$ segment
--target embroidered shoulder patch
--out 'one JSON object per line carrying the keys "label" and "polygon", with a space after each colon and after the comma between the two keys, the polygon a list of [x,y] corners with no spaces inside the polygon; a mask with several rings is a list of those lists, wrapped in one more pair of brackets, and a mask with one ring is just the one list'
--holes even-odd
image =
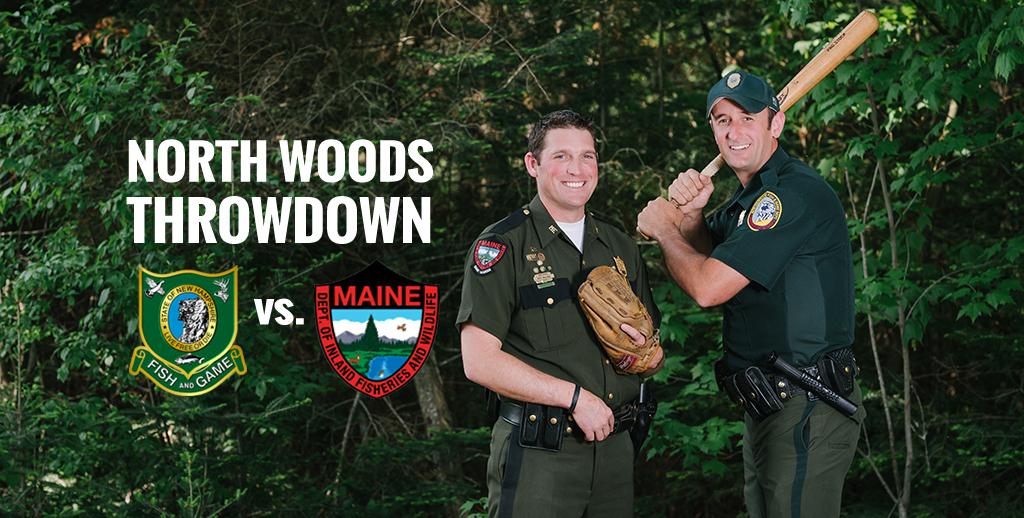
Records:
{"label": "embroidered shoulder patch", "polygon": [[485,275],[492,272],[492,268],[503,256],[507,247],[497,236],[492,236],[488,238],[482,238],[477,241],[474,251],[474,262],[473,269],[479,275]]}
{"label": "embroidered shoulder patch", "polygon": [[782,211],[782,205],[780,200],[775,194],[770,191],[766,191],[762,196],[758,198],[747,219],[748,226],[754,231],[769,229],[773,228],[779,222]]}

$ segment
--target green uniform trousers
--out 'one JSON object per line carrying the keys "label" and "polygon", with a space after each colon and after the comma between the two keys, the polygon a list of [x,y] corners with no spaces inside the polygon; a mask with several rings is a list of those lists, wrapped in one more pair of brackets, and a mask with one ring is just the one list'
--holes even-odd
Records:
{"label": "green uniform trousers", "polygon": [[[511,436],[513,426],[499,417],[493,428],[487,471],[489,518],[538,517],[566,518],[597,517],[620,518],[633,516],[633,468],[634,456],[632,443],[628,433],[620,433],[601,441],[587,442],[574,436],[564,438],[562,450],[557,452],[521,448]],[[517,448],[522,454],[520,468],[514,473],[507,469],[510,448]]]}
{"label": "green uniform trousers", "polygon": [[860,406],[853,418],[846,417],[823,401],[808,401],[806,395],[797,396],[787,402],[784,410],[758,422],[746,415],[743,442],[744,475],[745,479],[744,495],[750,518],[826,518],[839,516],[844,481],[855,454],[861,423],[865,417],[860,386],[856,384],[854,390],[848,399]]}

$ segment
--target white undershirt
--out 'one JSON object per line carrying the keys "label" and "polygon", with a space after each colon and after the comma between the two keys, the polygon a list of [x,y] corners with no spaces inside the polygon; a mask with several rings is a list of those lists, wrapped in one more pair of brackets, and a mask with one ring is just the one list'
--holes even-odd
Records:
{"label": "white undershirt", "polygon": [[569,223],[555,221],[556,223],[579,250],[582,253],[584,235],[585,231],[585,217],[577,222]]}

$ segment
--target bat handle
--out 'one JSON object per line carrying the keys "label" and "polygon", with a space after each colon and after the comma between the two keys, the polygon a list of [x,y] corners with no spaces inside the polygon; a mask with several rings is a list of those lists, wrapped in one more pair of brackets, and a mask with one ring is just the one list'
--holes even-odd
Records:
{"label": "bat handle", "polygon": [[[713,177],[720,169],[726,165],[724,157],[720,154],[709,163],[700,173],[701,176],[709,177]],[[649,240],[650,238],[643,232],[638,227],[637,230],[640,235],[645,239]],[[668,199],[675,205],[678,210],[680,204],[672,198]]]}
{"label": "bat handle", "polygon": [[724,157],[720,153],[716,158],[705,167],[700,173],[701,176],[710,177],[714,176],[720,169],[726,165]]}

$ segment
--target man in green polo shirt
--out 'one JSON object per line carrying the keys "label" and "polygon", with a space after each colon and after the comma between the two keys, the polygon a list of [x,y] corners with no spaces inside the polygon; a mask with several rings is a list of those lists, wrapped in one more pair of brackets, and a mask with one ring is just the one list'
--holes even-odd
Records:
{"label": "man in green polo shirt", "polygon": [[[751,517],[838,517],[844,480],[854,455],[864,409],[850,417],[802,390],[768,364],[771,354],[801,369],[859,406],[862,400],[851,350],[854,325],[854,283],[851,248],[843,207],[833,188],[807,165],[787,155],[777,144],[785,121],[773,89],[762,78],[734,70],[717,83],[708,94],[707,113],[719,150],[742,184],[725,207],[706,218],[703,211],[715,186],[711,179],[690,168],[671,184],[668,197],[652,200],[638,218],[638,228],[659,242],[674,281],[702,307],[723,305],[724,358],[715,369],[732,400],[747,406],[744,432],[745,499]],[[767,400],[771,408],[757,407]]]}
{"label": "man in green polo shirt", "polygon": [[[483,231],[467,257],[461,306],[456,325],[460,327],[466,377],[500,395],[500,415],[493,426],[487,477],[490,517],[632,517],[634,447],[630,439],[628,411],[640,392],[640,376],[619,374],[605,356],[576,299],[578,287],[596,266],[621,264],[634,290],[652,315],[656,328],[661,320],[649,288],[646,269],[635,240],[585,209],[598,181],[598,160],[591,121],[565,109],[545,116],[531,129],[525,163],[528,173],[536,179],[538,194],[530,203]],[[649,376],[660,370],[663,360],[660,350],[643,375]],[[631,328],[625,330],[641,345],[644,337]]]}

